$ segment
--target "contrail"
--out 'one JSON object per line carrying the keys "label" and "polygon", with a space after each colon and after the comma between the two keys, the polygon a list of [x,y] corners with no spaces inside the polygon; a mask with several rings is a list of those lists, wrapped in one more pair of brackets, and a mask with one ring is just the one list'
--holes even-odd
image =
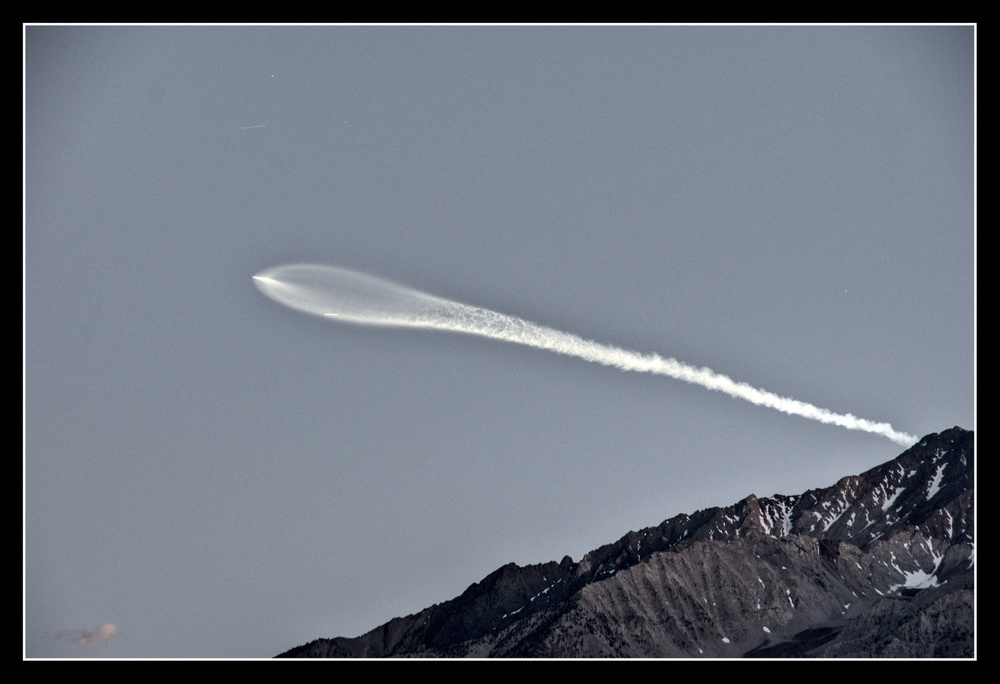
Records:
{"label": "contrail", "polygon": [[918,442],[916,437],[893,429],[890,424],[874,422],[848,414],[841,414],[733,380],[706,367],[698,368],[668,357],[637,352],[602,344],[505,314],[441,298],[405,287],[387,280],[337,267],[301,264],[276,267],[253,276],[256,285],[266,296],[294,309],[344,322],[366,325],[429,328],[479,335],[548,350],[627,371],[645,372],[674,378],[789,414],[884,436],[907,448]]}

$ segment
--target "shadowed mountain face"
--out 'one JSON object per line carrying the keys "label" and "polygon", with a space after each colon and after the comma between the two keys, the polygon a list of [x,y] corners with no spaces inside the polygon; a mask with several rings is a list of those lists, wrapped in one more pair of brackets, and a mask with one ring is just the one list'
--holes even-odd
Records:
{"label": "shadowed mountain face", "polygon": [[734,505],[677,516],[587,553],[577,564],[570,559],[529,566],[506,565],[472,586],[457,598],[389,622],[357,638],[319,639],[279,655],[284,657],[972,657],[974,613],[974,433],[957,427],[925,438],[893,460],[861,474],[845,477],[833,486],[796,495],[759,498],[752,495]]}

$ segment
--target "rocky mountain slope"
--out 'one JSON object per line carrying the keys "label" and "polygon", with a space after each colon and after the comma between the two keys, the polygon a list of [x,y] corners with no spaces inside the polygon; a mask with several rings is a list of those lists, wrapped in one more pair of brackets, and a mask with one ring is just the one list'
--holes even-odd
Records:
{"label": "rocky mountain slope", "polygon": [[530,566],[505,565],[456,598],[389,622],[357,638],[318,639],[277,657],[970,657],[974,656],[974,434],[958,427],[925,438],[892,461],[824,488],[793,496],[749,497],[733,505],[677,516],[588,553],[577,563],[571,559]]}

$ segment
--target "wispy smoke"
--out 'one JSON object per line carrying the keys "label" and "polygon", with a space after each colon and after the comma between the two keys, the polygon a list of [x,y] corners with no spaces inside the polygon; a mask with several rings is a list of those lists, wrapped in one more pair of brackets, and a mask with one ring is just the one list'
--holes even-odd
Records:
{"label": "wispy smoke", "polygon": [[88,650],[93,650],[96,645],[106,642],[119,634],[119,630],[113,623],[108,623],[94,629],[66,630],[56,634],[57,639],[64,640],[78,645]]}
{"label": "wispy smoke", "polygon": [[893,429],[890,424],[870,421],[848,414],[841,414],[733,380],[706,367],[698,368],[668,357],[637,352],[602,344],[505,314],[440,298],[381,279],[340,268],[311,265],[292,265],[270,269],[254,277],[259,289],[274,300],[299,310],[345,322],[370,325],[422,327],[479,335],[548,350],[627,371],[652,373],[694,384],[785,413],[847,428],[878,434],[908,448],[917,442],[916,437]]}
{"label": "wispy smoke", "polygon": [[706,367],[698,368],[671,358],[665,358],[655,354],[645,355],[637,352],[598,343],[572,334],[541,326],[519,318],[458,303],[451,303],[450,307],[440,310],[440,316],[431,327],[476,334],[548,350],[627,371],[642,372],[665,376],[704,387],[758,405],[825,423],[882,435],[901,445],[909,447],[917,442],[917,437],[894,430],[890,424],[873,422],[847,414],[840,414],[737,381]]}

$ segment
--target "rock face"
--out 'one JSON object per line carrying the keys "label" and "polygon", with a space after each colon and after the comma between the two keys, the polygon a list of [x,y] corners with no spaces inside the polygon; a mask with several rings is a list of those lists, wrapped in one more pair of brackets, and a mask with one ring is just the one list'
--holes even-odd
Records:
{"label": "rock face", "polygon": [[283,657],[974,657],[974,434],[957,427],[925,438],[892,461],[824,488],[793,496],[749,497],[733,505],[677,516],[588,553],[576,564],[571,559],[524,567],[508,564],[471,586],[457,598],[389,622],[357,638],[320,639],[282,653]]}

